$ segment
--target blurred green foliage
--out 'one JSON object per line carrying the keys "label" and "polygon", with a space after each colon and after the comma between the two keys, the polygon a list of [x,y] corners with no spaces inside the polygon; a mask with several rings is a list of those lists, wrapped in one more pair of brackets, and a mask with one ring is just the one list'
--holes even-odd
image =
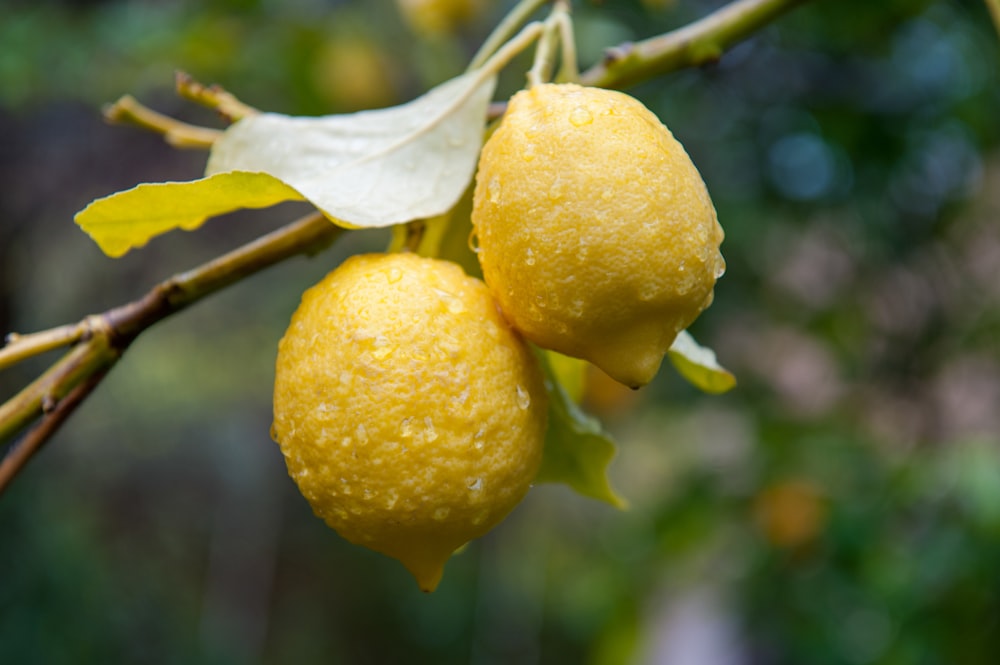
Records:
{"label": "blurred green foliage", "polygon": [[[809,2],[711,66],[668,76],[633,89],[675,131],[705,175],[727,233],[728,272],[695,332],[741,380],[733,394],[699,396],[668,370],[638,396],[593,387],[589,399],[621,442],[613,479],[633,508],[621,513],[557,487],[540,486],[502,527],[454,558],[437,593],[422,596],[399,564],[345,543],[308,512],[267,435],[274,347],[301,292],[349,253],[384,247],[384,234],[356,232],[327,254],[274,268],[151,330],[0,501],[0,662],[387,663],[928,664],[988,664],[1000,653],[1000,90],[998,39],[979,0]],[[127,92],[166,112],[203,123],[213,119],[170,96],[173,69],[221,84],[260,108],[296,113],[324,113],[398,102],[457,72],[508,3],[498,2],[457,36],[426,38],[409,32],[389,1],[48,2],[7,2],[0,14],[0,329],[26,331],[63,323],[138,296],[150,284],[290,219],[300,208],[247,213],[155,241],[137,254],[112,263],[75,229],[70,216],[92,198],[144,181],[194,178],[204,157],[172,151],[141,131],[101,126],[97,107]],[[606,46],[663,32],[707,13],[720,1],[576,3],[581,58],[594,63]],[[31,375],[20,369],[0,375],[4,398]],[[514,70],[504,80],[509,91],[523,82]]]}

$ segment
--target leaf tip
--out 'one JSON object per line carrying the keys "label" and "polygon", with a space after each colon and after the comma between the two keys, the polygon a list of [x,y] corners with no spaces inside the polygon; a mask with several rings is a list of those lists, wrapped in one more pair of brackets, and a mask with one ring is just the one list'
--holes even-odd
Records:
{"label": "leaf tip", "polygon": [[608,496],[602,500],[604,501],[613,507],[621,511],[627,511],[630,509],[630,505],[627,499],[626,499],[609,487],[608,490]]}
{"label": "leaf tip", "polygon": [[74,215],[73,220],[77,225],[98,247],[105,255],[111,258],[119,258],[125,255],[135,245],[109,237],[94,228],[93,212],[95,204],[103,199],[96,199]]}
{"label": "leaf tip", "polygon": [[709,347],[700,346],[686,330],[680,332],[668,352],[671,363],[682,377],[699,389],[710,394],[721,394],[727,392],[736,386],[736,378],[731,372],[719,365],[716,355]]}

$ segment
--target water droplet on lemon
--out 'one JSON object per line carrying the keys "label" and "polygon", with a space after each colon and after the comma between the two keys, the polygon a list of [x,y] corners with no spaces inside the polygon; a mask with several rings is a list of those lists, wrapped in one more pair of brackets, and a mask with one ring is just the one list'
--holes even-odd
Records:
{"label": "water droplet on lemon", "polygon": [[569,118],[570,121],[574,126],[579,127],[591,124],[593,121],[593,116],[587,108],[583,107],[576,107],[571,112]]}
{"label": "water droplet on lemon", "polygon": [[529,394],[519,383],[516,387],[516,394],[517,404],[520,409],[525,410],[529,408],[531,403],[531,399]]}

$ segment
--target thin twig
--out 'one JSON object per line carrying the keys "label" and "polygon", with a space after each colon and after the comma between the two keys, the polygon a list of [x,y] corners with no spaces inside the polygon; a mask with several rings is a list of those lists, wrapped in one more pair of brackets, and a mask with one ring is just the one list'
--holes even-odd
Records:
{"label": "thin twig", "polygon": [[106,121],[116,124],[129,124],[161,134],[167,143],[177,148],[209,149],[221,135],[221,131],[185,123],[152,110],[143,105],[130,95],[125,95],[115,102],[105,107],[103,114]]}
{"label": "thin twig", "polygon": [[[192,270],[174,276],[158,284],[140,299],[87,318],[77,326],[86,326],[88,331],[66,355],[37,379],[0,407],[0,443],[14,435],[41,415],[43,423],[77,387],[108,371],[137,336],[152,325],[223,288],[263,269],[296,255],[316,253],[334,241],[343,231],[317,211]],[[6,455],[30,455],[41,446],[41,441],[24,449],[22,441],[11,448]],[[49,436],[62,424],[60,420],[40,430],[36,427],[24,436]],[[0,480],[0,491],[24,465],[22,461],[12,465],[12,476]],[[57,336],[66,326],[35,334]]]}
{"label": "thin twig", "polygon": [[69,324],[41,332],[23,335],[13,333],[7,334],[7,345],[0,349],[0,370],[32,357],[63,347],[72,345],[81,339],[89,330],[86,320],[75,324]]}
{"label": "thin twig", "polygon": [[0,496],[6,490],[12,480],[32,457],[62,425],[68,417],[96,387],[107,373],[106,369],[87,377],[84,381],[78,384],[47,413],[38,424],[25,434],[0,461]]}
{"label": "thin twig", "polygon": [[490,57],[491,58],[477,70],[480,82],[491,76],[495,76],[519,54],[525,50],[533,42],[544,35],[546,28],[546,24],[537,21],[528,24],[519,31],[517,35],[508,41]]}
{"label": "thin twig", "polygon": [[549,82],[551,78],[561,34],[559,18],[563,13],[564,6],[560,2],[554,11],[542,24],[542,31],[536,49],[532,66],[527,75],[528,87],[534,87]]}
{"label": "thin twig", "polygon": [[487,38],[468,65],[467,71],[471,71],[480,67],[487,62],[496,51],[513,37],[532,15],[551,0],[521,0],[505,17]]}
{"label": "thin twig", "polygon": [[175,76],[175,84],[177,92],[181,97],[215,110],[225,119],[229,122],[234,122],[246,116],[257,114],[258,110],[244,103],[224,89],[217,85],[206,86],[197,81],[187,73],[178,71]]}
{"label": "thin twig", "polygon": [[604,61],[592,67],[581,75],[581,84],[609,88],[623,88],[687,66],[698,66],[717,61],[728,48],[746,38],[789,10],[807,0],[738,0],[697,21],[669,33],[634,43],[621,45],[608,50]]}
{"label": "thin twig", "polygon": [[140,333],[160,320],[183,309],[208,295],[285,259],[302,254],[311,255],[328,246],[342,233],[343,229],[332,224],[320,212],[315,212],[196,268],[176,275],[158,284],[140,299],[107,311],[101,315],[121,343],[128,344]]}
{"label": "thin twig", "polygon": [[106,337],[92,336],[85,344],[77,345],[35,380],[0,406],[0,442],[21,430],[36,418],[49,410],[70,391],[75,384],[100,367],[112,364],[115,358]]}

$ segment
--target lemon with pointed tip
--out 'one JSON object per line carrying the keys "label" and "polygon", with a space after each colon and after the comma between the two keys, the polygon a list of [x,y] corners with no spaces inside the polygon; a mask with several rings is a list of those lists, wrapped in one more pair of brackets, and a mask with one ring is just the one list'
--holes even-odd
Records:
{"label": "lemon with pointed tip", "polygon": [[279,347],[276,365],[273,436],[279,444],[290,474],[316,513],[346,539],[398,559],[408,568],[424,591],[433,591],[441,577],[445,563],[456,549],[497,525],[525,495],[540,465],[547,409],[546,393],[537,358],[501,316],[486,286],[450,262],[397,253],[353,256],[304,294]]}
{"label": "lemon with pointed tip", "polygon": [[483,148],[477,171],[472,218],[485,280],[513,326],[537,345],[592,362],[618,381],[635,388],[652,380],[675,337],[711,303],[715,281],[726,269],[719,247],[724,235],[703,180],[684,149],[657,117],[636,99],[619,92],[570,84],[541,84],[513,95],[499,126]]}

